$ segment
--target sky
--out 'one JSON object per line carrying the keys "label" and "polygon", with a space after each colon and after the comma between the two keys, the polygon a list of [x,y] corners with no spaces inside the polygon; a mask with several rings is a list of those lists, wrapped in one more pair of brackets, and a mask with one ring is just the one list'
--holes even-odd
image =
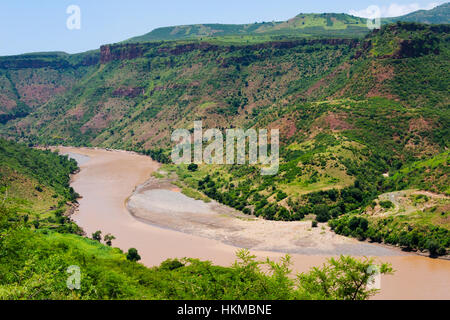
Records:
{"label": "sky", "polygon": [[[284,21],[300,13],[321,13],[325,12],[346,13],[365,17],[370,16],[370,6],[376,5],[380,8],[381,16],[397,16],[421,9],[429,9],[448,1],[432,0],[398,0],[392,1],[354,0],[222,0],[112,0],[0,0],[0,55],[11,55],[31,52],[60,51],[75,53],[99,48],[103,44],[114,43],[149,32],[159,27],[188,24],[209,23],[249,23],[267,21]],[[76,10],[69,10],[75,5],[80,10],[78,15]]]}

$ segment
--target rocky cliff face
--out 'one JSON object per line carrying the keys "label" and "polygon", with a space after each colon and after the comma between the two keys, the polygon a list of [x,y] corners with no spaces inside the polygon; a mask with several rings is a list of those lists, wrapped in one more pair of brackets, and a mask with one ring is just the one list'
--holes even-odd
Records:
{"label": "rocky cliff face", "polygon": [[103,45],[100,49],[100,63],[104,64],[116,60],[130,60],[142,57],[151,50],[157,48],[156,55],[172,55],[176,56],[197,50],[203,52],[215,51],[220,50],[226,52],[232,52],[246,48],[251,51],[270,48],[275,49],[291,49],[298,46],[309,46],[317,44],[328,45],[347,45],[352,48],[355,48],[359,42],[353,39],[317,39],[309,40],[303,39],[299,40],[273,41],[258,44],[246,45],[238,45],[220,46],[206,42],[197,42],[181,44],[168,43],[167,45],[161,45],[163,42],[141,43]]}
{"label": "rocky cliff face", "polygon": [[104,45],[100,47],[100,63],[104,64],[114,60],[128,60],[137,58],[143,56],[145,49],[145,45],[135,44],[127,44],[123,45]]}

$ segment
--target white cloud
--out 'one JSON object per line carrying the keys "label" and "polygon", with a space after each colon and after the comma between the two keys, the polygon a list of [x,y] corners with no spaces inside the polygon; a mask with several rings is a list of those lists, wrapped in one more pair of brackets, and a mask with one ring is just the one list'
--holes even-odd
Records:
{"label": "white cloud", "polygon": [[[379,11],[380,17],[395,17],[400,16],[419,10],[428,10],[432,9],[440,4],[436,2],[431,2],[426,5],[422,6],[417,3],[415,3],[400,5],[396,3],[393,3],[388,6],[379,6]],[[370,7],[360,10],[350,10],[349,14],[360,17],[367,18],[374,18],[373,13],[374,15],[373,6],[368,6]]]}

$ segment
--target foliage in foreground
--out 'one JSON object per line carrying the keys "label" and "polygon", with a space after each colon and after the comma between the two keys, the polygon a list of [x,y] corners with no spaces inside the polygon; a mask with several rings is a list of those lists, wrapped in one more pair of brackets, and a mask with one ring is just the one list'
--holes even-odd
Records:
{"label": "foliage in foreground", "polygon": [[[126,256],[120,249],[107,246],[96,241],[71,234],[62,234],[43,230],[33,231],[23,222],[18,222],[11,219],[15,213],[0,207],[0,299],[360,299],[366,299],[378,291],[367,287],[371,274],[369,266],[374,263],[371,259],[359,260],[343,256],[336,260],[332,259],[321,268],[316,268],[295,278],[290,276],[290,257],[286,256],[280,263],[271,261],[259,262],[246,250],[238,252],[238,261],[231,267],[214,266],[209,262],[195,259],[167,260],[158,267],[147,268],[138,263],[127,260]],[[67,269],[71,265],[79,266],[81,271],[81,285],[79,290],[71,290],[67,288],[66,282],[69,276]],[[384,263],[380,268],[380,274],[392,273],[392,268]]]}

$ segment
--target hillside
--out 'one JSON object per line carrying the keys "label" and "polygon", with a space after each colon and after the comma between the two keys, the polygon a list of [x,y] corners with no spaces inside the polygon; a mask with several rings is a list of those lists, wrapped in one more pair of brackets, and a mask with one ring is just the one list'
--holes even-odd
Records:
{"label": "hillside", "polygon": [[[257,115],[258,126],[279,127],[285,140],[279,174],[272,177],[260,177],[256,168],[246,167],[218,168],[212,171],[208,168],[201,167],[195,176],[186,172],[178,174],[192,187],[197,186],[209,196],[239,209],[248,208],[256,214],[269,219],[290,220],[300,219],[310,213],[316,213],[323,221],[368,205],[377,194],[390,190],[394,187],[419,186],[428,190],[443,192],[449,181],[445,169],[448,156],[443,155],[439,165],[430,170],[422,171],[422,178],[405,178],[403,184],[397,179],[393,182],[383,176],[387,171],[397,177],[406,173],[395,174],[400,168],[405,173],[409,163],[434,156],[448,148],[449,135],[448,128],[448,73],[449,68],[448,31],[421,25],[403,24],[388,26],[366,38],[353,56],[329,75],[312,85],[306,92],[306,99],[311,102],[297,102],[290,106],[273,106]],[[441,32],[440,41],[435,42],[433,35],[437,30],[436,36]],[[413,50],[417,45],[425,51]]]}
{"label": "hillside", "polygon": [[32,142],[56,144],[63,143],[108,146],[127,149],[139,147],[149,149],[158,146],[168,146],[172,128],[192,126],[194,119],[203,119],[207,126],[225,127],[231,125],[242,125],[252,121],[251,116],[273,104],[288,103],[289,99],[297,99],[297,94],[320,79],[323,74],[336,67],[347,58],[358,42],[351,40],[325,39],[285,41],[241,46],[211,44],[206,42],[164,43],[129,45],[109,45],[101,48],[100,64],[96,71],[76,84],[73,89],[37,109],[33,115],[16,122],[9,122],[6,127],[11,134],[26,135]]}
{"label": "hillside", "polygon": [[43,227],[62,232],[68,232],[81,233],[80,229],[66,217],[73,208],[73,202],[79,197],[69,185],[70,180],[69,175],[78,169],[76,162],[60,156],[47,150],[45,151],[32,149],[25,145],[0,139],[0,191],[1,207],[17,212],[15,219],[19,218],[36,227]]}
{"label": "hillside", "polygon": [[286,21],[253,23],[240,25],[236,24],[201,24],[158,28],[144,35],[132,38],[124,42],[129,43],[168,40],[178,40],[195,39],[206,40],[206,38],[212,38],[221,41],[227,41],[242,42],[280,39],[280,37],[343,37],[350,38],[364,36],[368,31],[366,25],[366,19],[360,18],[345,14],[324,13],[322,14],[300,14]]}
{"label": "hillside", "polygon": [[10,120],[23,117],[27,115],[37,107],[44,104],[50,100],[56,95],[62,94],[72,87],[78,81],[89,73],[90,67],[98,63],[98,54],[97,57],[94,51],[76,55],[70,55],[63,53],[38,53],[13,56],[0,57],[0,123],[5,123]]}
{"label": "hillside", "polygon": [[385,23],[390,23],[400,21],[407,22],[411,22],[433,24],[450,24],[450,17],[449,19],[450,12],[450,3],[446,3],[429,10],[421,10],[410,13],[400,17],[390,18],[383,19]]}
{"label": "hillside", "polygon": [[[370,31],[367,27],[367,19],[354,16],[342,13],[324,13],[320,14],[310,13],[302,13],[286,21],[258,22],[247,24],[202,24],[175,26],[158,28],[146,34],[126,40],[126,43],[175,40],[184,40],[191,39],[224,41],[231,42],[247,42],[275,40],[279,40],[284,37],[324,37],[328,38],[333,37],[356,38],[364,37]],[[382,24],[387,24],[397,22],[411,22],[433,24],[446,24],[450,23],[450,3],[446,3],[429,10],[419,10],[400,17],[386,18],[381,19]]]}
{"label": "hillside", "polygon": [[424,191],[412,190],[404,190],[382,194],[363,211],[359,214],[347,215],[330,221],[330,226],[336,233],[357,238],[361,240],[365,240],[399,246],[406,251],[415,251],[421,253],[428,252],[429,255],[434,257],[446,254],[450,244],[450,235],[449,214],[450,198],[442,195]]}

